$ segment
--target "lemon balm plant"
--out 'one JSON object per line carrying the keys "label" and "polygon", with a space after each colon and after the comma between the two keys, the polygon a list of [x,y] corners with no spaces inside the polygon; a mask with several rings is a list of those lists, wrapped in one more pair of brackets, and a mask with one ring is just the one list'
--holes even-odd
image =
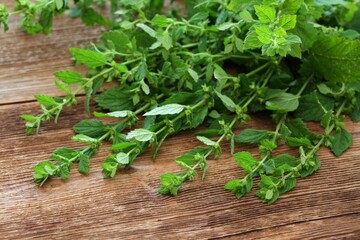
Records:
{"label": "lemon balm plant", "polygon": [[[77,103],[76,95],[83,92],[87,95],[84,109],[95,118],[83,120],[73,127],[75,134],[72,140],[88,144],[85,148],[74,149],[60,147],[50,154],[51,160],[41,162],[34,167],[34,181],[42,185],[52,177],[68,178],[70,171],[77,162],[79,172],[85,174],[89,173],[90,160],[104,141],[110,141],[112,152],[102,164],[105,179],[114,177],[120,168],[129,169],[136,159],[147,149],[152,148],[154,159],[162,144],[167,138],[187,129],[193,129],[201,125],[208,128],[195,133],[200,145],[175,159],[183,172],[161,174],[159,193],[177,195],[184,182],[194,180],[198,174],[205,178],[209,159],[219,157],[224,149],[220,146],[225,140],[230,142],[230,151],[244,174],[238,178],[224,182],[225,189],[233,192],[238,199],[253,190],[254,178],[260,178],[256,195],[266,203],[273,203],[284,193],[294,188],[298,179],[307,177],[320,167],[319,147],[327,147],[338,157],[352,145],[352,135],[344,129],[344,114],[348,114],[354,122],[360,120],[360,54],[358,1],[333,0],[329,1],[315,0],[209,0],[185,1],[180,4],[187,10],[180,10],[174,5],[167,6],[162,0],[120,0],[104,1],[78,0],[71,4],[66,1],[41,0],[34,3],[30,1],[16,1],[14,12],[9,12],[5,6],[0,5],[0,20],[6,31],[8,18],[19,13],[21,26],[30,33],[49,33],[55,15],[68,11],[72,17],[80,16],[86,25],[97,24],[106,26],[99,42],[86,49],[73,48],[69,50],[75,61],[88,67],[85,77],[76,71],[61,70],[55,73],[57,87],[64,91],[64,97],[52,97],[45,95],[35,95],[43,113],[36,115],[21,115],[26,121],[26,134],[32,134],[34,130],[38,131],[42,122],[53,119],[57,122],[63,108]],[[251,114],[260,111],[269,114],[275,123],[274,131],[258,129],[246,129],[236,135],[233,129],[250,121]],[[259,146],[258,158],[246,151],[234,152],[235,144],[255,144]],[[274,150],[283,144],[296,149],[299,153],[293,156],[289,154],[276,155]],[[322,134],[315,133],[307,128],[306,121],[316,121],[324,129]],[[105,81],[116,81],[118,85],[99,93],[97,92]],[[90,113],[89,106],[91,97],[95,99],[97,111]],[[236,67],[237,73],[232,75],[226,70],[227,63]],[[111,11],[103,16],[96,9],[103,6]],[[114,118],[113,123],[106,124],[101,121],[102,116]],[[142,125],[138,123],[138,117],[145,117]],[[70,90],[69,85],[77,85],[76,91]]]}

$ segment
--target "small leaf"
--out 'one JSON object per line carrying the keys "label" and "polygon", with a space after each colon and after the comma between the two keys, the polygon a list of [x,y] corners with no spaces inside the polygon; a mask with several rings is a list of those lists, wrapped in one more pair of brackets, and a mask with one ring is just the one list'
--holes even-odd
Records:
{"label": "small leaf", "polygon": [[114,151],[118,150],[122,150],[132,146],[135,146],[136,144],[136,142],[122,142],[111,146],[111,150]]}
{"label": "small leaf", "polygon": [[197,138],[198,140],[206,145],[211,146],[213,146],[217,143],[211,140],[206,137],[202,136],[197,136]]}
{"label": "small leaf", "polygon": [[267,101],[266,102],[266,108],[270,110],[272,110],[284,112],[289,112],[293,111],[297,109],[299,105],[299,97],[295,95],[288,93],[282,93],[282,94],[278,96]]}
{"label": "small leaf", "polygon": [[95,117],[105,117],[105,116],[117,118],[123,118],[127,117],[130,113],[131,114],[133,113],[130,111],[126,111],[127,110],[123,111],[116,111],[107,113],[95,112],[93,113]]}
{"label": "small leaf", "polygon": [[55,85],[61,90],[69,94],[72,94],[72,91],[67,87],[59,81],[55,81]]}
{"label": "small leaf", "polygon": [[123,152],[119,152],[116,156],[116,161],[121,164],[125,165],[129,163],[130,162],[129,155]]}
{"label": "small leaf", "polygon": [[216,95],[218,96],[224,105],[229,111],[233,112],[235,111],[237,106],[233,101],[232,99],[227,96],[222,94],[215,90]]}
{"label": "small leaf", "polygon": [[295,111],[295,116],[300,118],[305,121],[319,121],[323,118],[324,114],[330,110],[332,110],[334,106],[334,101],[333,99],[320,94],[316,92],[312,92],[312,93],[304,95],[300,98],[300,103],[298,108],[296,112]]}
{"label": "small leaf", "polygon": [[188,68],[188,72],[194,81],[197,82],[199,80],[199,76],[198,76],[197,72],[190,68]]}
{"label": "small leaf", "polygon": [[272,189],[268,189],[266,193],[265,199],[269,200],[272,199],[273,195],[274,195],[274,191]]}
{"label": "small leaf", "polygon": [[288,137],[284,139],[286,140],[285,141],[288,146],[292,147],[307,146],[311,146],[311,141],[307,138],[300,138],[292,137]]}
{"label": "small leaf", "polygon": [[106,127],[101,121],[93,119],[87,120],[88,119],[84,120],[83,120],[73,126],[73,130],[77,133],[79,134],[83,134],[88,136],[94,138],[101,136],[106,133]]}
{"label": "small leaf", "polygon": [[183,111],[185,107],[184,105],[176,104],[169,104],[165,105],[162,106],[158,107],[157,107],[146,113],[142,116],[146,116],[163,115],[168,115],[177,114]]}
{"label": "small leaf", "polygon": [[236,137],[235,141],[238,143],[259,143],[264,139],[272,137],[274,134],[274,132],[265,130],[249,129],[245,129]]}
{"label": "small leaf", "polygon": [[127,139],[129,140],[133,138],[137,140],[137,141],[146,142],[151,140],[155,135],[155,133],[146,129],[143,129],[139,128],[141,129],[136,129],[132,131],[127,134]]}
{"label": "small leaf", "polygon": [[72,55],[76,60],[77,61],[89,67],[90,68],[94,68],[106,65],[107,61],[104,55],[100,53],[93,51],[84,49],[70,48],[70,51]]}
{"label": "small leaf", "polygon": [[35,97],[39,103],[45,106],[46,107],[51,107],[58,104],[51,96],[43,95],[35,95]]}
{"label": "small leaf", "polygon": [[89,156],[85,154],[81,154],[79,158],[79,163],[78,168],[79,172],[81,172],[83,174],[88,174],[89,172],[90,164],[89,160]]}
{"label": "small leaf", "polygon": [[250,152],[243,151],[233,155],[235,159],[235,160],[239,166],[248,171],[251,172],[254,167],[258,164],[257,160],[254,158]]}
{"label": "small leaf", "polygon": [[272,7],[263,5],[256,5],[254,6],[256,14],[258,17],[260,22],[263,23],[270,23],[275,21],[276,14],[276,10]]}
{"label": "small leaf", "polygon": [[97,139],[87,136],[83,134],[78,134],[74,136],[73,135],[72,140],[79,142],[88,143],[97,143],[98,141]]}
{"label": "small leaf", "polygon": [[55,76],[59,79],[65,83],[70,85],[79,83],[83,81],[84,80],[81,74],[80,74],[77,72],[68,70],[66,71],[59,71],[54,73]]}
{"label": "small leaf", "polygon": [[140,28],[144,31],[149,35],[154,38],[156,38],[156,34],[155,30],[154,30],[148,26],[142,23],[139,23],[135,25]]}
{"label": "small leaf", "polygon": [[293,29],[296,25],[296,15],[282,15],[279,20],[279,26],[283,28],[284,30],[288,30]]}
{"label": "small leaf", "polygon": [[168,34],[170,33],[166,31],[163,33],[162,40],[162,44],[165,49],[168,50],[173,46],[172,41],[172,37]]}
{"label": "small leaf", "polygon": [[340,129],[342,130],[336,132],[332,143],[331,149],[336,156],[339,156],[352,145],[353,141],[353,138],[351,134],[344,129]]}

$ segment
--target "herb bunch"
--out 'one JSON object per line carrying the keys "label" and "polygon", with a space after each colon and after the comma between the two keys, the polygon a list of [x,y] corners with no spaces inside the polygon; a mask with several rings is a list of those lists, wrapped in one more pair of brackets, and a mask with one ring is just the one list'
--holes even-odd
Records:
{"label": "herb bunch", "polygon": [[[184,171],[179,173],[165,173],[161,176],[159,193],[176,195],[185,182],[193,180],[200,173],[205,178],[209,159],[219,157],[223,150],[221,146],[224,141],[230,141],[230,150],[243,173],[242,177],[228,181],[224,187],[240,198],[252,190],[255,178],[260,178],[256,195],[266,203],[274,203],[280,195],[294,188],[298,178],[306,178],[320,167],[320,161],[317,154],[320,147],[328,147],[338,157],[352,145],[352,136],[344,128],[344,114],[348,114],[353,121],[360,121],[360,71],[357,67],[360,63],[360,35],[357,27],[359,0],[322,1],[318,0],[227,0],[223,1],[211,0],[184,1],[185,12],[173,6],[164,8],[164,1],[139,0],[135,1],[110,1],[110,17],[103,17],[90,6],[94,4],[107,5],[101,1],[75,1],[76,10],[86,24],[99,24],[109,27],[103,33],[99,42],[86,49],[70,48],[73,59],[89,68],[86,77],[75,71],[56,71],[56,86],[65,92],[64,97],[35,96],[41,107],[41,113],[37,115],[21,115],[26,121],[26,133],[38,132],[42,122],[52,119],[57,122],[63,108],[77,103],[76,95],[82,92],[86,93],[85,110],[90,114],[89,102],[94,97],[98,109],[93,114],[96,119],[85,119],[74,126],[74,141],[86,143],[87,147],[76,149],[60,147],[50,155],[51,161],[43,161],[34,167],[34,180],[41,185],[51,178],[57,176],[67,179],[74,163],[78,162],[78,170],[85,175],[89,172],[90,160],[104,141],[110,141],[112,153],[102,165],[105,179],[114,177],[120,168],[129,169],[139,155],[149,148],[153,148],[153,159],[165,140],[181,131],[206,125],[207,129],[197,132],[196,137],[202,145],[175,159]],[[19,1],[15,7],[22,16],[22,26],[28,31],[50,33],[52,18],[44,24],[44,15],[52,16],[66,9],[68,2],[48,1],[33,3]],[[261,111],[271,115],[276,130],[246,129],[235,135],[236,126],[246,125],[252,114]],[[258,158],[245,150],[234,154],[235,144],[257,144],[259,148]],[[297,149],[298,154],[294,156],[287,154],[276,155],[276,149],[283,144]],[[305,121],[316,121],[324,129],[322,134],[313,133],[306,125]],[[0,6],[0,22],[7,28],[7,19],[11,15],[4,6]],[[117,81],[118,85],[98,94],[103,82]],[[34,13],[30,23],[24,20],[29,18],[29,9],[41,13],[38,19]],[[102,116],[114,118],[113,123],[106,124],[101,121]],[[70,90],[69,85],[78,85],[75,91]],[[144,117],[141,126],[138,120],[140,116]],[[237,71],[232,74],[227,66]],[[20,4],[25,4],[27,8],[19,8]]]}

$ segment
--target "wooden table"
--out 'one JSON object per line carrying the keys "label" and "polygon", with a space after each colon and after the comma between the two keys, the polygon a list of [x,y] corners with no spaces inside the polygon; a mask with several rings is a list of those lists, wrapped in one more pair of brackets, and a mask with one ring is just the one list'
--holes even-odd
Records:
{"label": "wooden table", "polygon": [[[15,28],[15,22],[11,22],[11,29],[8,33],[0,35],[0,239],[26,239],[30,238],[55,239],[214,239],[222,238],[241,239],[360,239],[360,124],[354,124],[347,120],[347,130],[354,134],[354,145],[340,158],[336,158],[326,149],[321,149],[320,154],[323,167],[312,176],[298,182],[297,187],[273,205],[264,205],[252,193],[240,200],[236,200],[233,194],[224,190],[223,185],[226,181],[236,177],[240,177],[242,173],[228,152],[224,153],[218,161],[211,161],[206,179],[202,181],[198,179],[185,185],[178,197],[161,196],[156,191],[159,185],[159,176],[167,171],[174,172],[180,171],[180,167],[174,162],[175,157],[189,150],[198,144],[189,130],[165,142],[155,162],[151,162],[151,152],[147,152],[137,160],[130,171],[118,173],[114,180],[103,180],[100,165],[108,153],[106,144],[93,159],[89,176],[83,176],[74,169],[69,180],[63,181],[56,179],[50,180],[42,189],[32,182],[32,166],[42,160],[48,159],[49,154],[59,146],[77,147],[76,143],[70,140],[73,133],[70,127],[86,116],[82,107],[83,97],[75,108],[64,111],[57,126],[51,123],[44,124],[39,135],[25,137],[23,123],[19,116],[24,113],[35,114],[39,108],[32,95],[42,93],[54,96],[61,94],[54,86],[53,71],[73,68],[67,48],[81,46],[87,42],[96,40],[99,32],[98,28],[84,28],[79,21],[61,17],[56,20],[52,36],[30,36]],[[270,120],[258,115],[247,126],[274,128]],[[257,153],[256,147],[248,146],[237,146],[238,151],[245,149]]]}

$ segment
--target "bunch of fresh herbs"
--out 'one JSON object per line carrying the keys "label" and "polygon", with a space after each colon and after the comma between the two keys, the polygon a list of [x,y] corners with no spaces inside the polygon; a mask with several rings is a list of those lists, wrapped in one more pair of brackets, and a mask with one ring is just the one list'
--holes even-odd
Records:
{"label": "bunch of fresh herbs", "polygon": [[[75,0],[73,5],[64,0],[40,0],[34,3],[28,0],[16,0],[15,12],[9,12],[4,5],[0,5],[0,20],[6,31],[8,18],[14,14],[20,14],[20,24],[27,32],[49,34],[54,16],[70,8],[70,16],[80,16],[86,25],[99,24],[108,29],[101,34],[101,41],[86,49],[71,48],[70,52],[75,61],[88,67],[85,77],[76,71],[56,71],[56,86],[66,94],[62,97],[35,95],[43,113],[36,115],[21,115],[26,121],[26,134],[32,134],[34,130],[38,131],[42,122],[54,119],[56,123],[63,108],[77,103],[76,94],[86,93],[85,110],[90,114],[89,105],[91,97],[95,99],[98,110],[93,113],[94,119],[85,119],[74,126],[74,141],[88,144],[85,148],[74,149],[59,147],[50,155],[51,161],[44,161],[34,166],[34,181],[42,185],[51,178],[56,176],[66,180],[74,164],[78,162],[78,170],[85,175],[89,172],[90,160],[104,141],[110,141],[112,154],[107,157],[102,166],[105,179],[114,177],[120,168],[129,169],[137,157],[149,148],[153,147],[153,159],[165,140],[181,131],[196,128],[201,125],[208,128],[195,133],[200,146],[175,159],[183,171],[179,173],[165,173],[161,176],[159,193],[177,195],[184,182],[193,180],[199,173],[204,179],[208,166],[208,159],[219,157],[223,150],[221,145],[225,140],[230,142],[230,150],[244,174],[224,184],[238,199],[252,190],[255,177],[260,179],[256,195],[266,203],[273,203],[284,193],[294,188],[298,179],[307,177],[321,167],[317,152],[321,146],[328,147],[338,157],[352,145],[352,135],[344,129],[344,114],[348,114],[354,122],[360,120],[360,47],[358,0],[209,0],[185,1],[168,5],[162,0],[112,0],[108,3],[100,0]],[[259,129],[246,129],[236,135],[233,129],[250,121],[250,115],[260,111],[272,116],[275,126],[274,131]],[[258,159],[249,152],[245,151],[234,153],[234,144],[255,144],[259,146]],[[284,144],[297,150],[297,155],[284,154],[276,155],[274,150]],[[314,133],[306,125],[306,121],[319,122],[324,131],[320,134]],[[118,85],[98,94],[103,82],[117,81]],[[114,123],[106,124],[100,120],[104,117],[114,118]],[[102,7],[107,7],[111,13],[100,14]],[[230,75],[228,66],[238,71]],[[77,85],[76,91],[70,90],[69,85]],[[138,124],[138,118],[143,116],[142,125]]]}

